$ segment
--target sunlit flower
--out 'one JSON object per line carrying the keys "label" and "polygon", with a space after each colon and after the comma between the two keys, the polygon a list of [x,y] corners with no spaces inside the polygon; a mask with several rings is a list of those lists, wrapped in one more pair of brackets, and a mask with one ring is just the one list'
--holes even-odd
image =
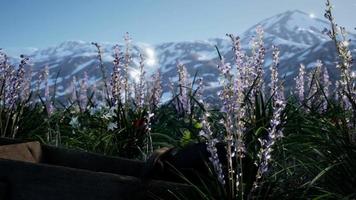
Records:
{"label": "sunlit flower", "polygon": [[305,74],[306,74],[305,70],[305,66],[302,64],[301,64],[299,69],[299,73],[298,75],[295,79],[296,83],[296,92],[298,95],[300,101],[303,101],[304,99],[304,95],[305,91],[304,87],[305,83]]}
{"label": "sunlit flower", "polygon": [[113,130],[117,129],[118,125],[117,127],[117,123],[111,122],[110,121],[107,127],[108,132],[109,131],[113,131]]}
{"label": "sunlit flower", "polygon": [[69,125],[73,126],[71,127],[74,128],[79,128],[80,126],[80,124],[78,120],[78,116],[74,116],[76,117],[72,117],[70,123],[69,121]]}

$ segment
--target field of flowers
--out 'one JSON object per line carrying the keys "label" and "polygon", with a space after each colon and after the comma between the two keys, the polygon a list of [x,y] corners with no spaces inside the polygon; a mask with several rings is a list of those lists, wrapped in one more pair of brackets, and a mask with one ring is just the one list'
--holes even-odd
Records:
{"label": "field of flowers", "polygon": [[[34,81],[28,57],[22,56],[19,66],[12,65],[4,52],[0,52],[0,133],[2,137],[39,140],[43,143],[133,159],[146,160],[157,149],[164,147],[182,148],[199,143],[204,143],[209,154],[205,164],[210,169],[209,174],[197,172],[195,177],[186,177],[182,174],[182,180],[194,186],[203,199],[356,199],[356,74],[352,70],[352,57],[345,29],[336,25],[332,12],[332,6],[328,0],[325,16],[330,22],[331,28],[326,32],[335,43],[338,55],[337,66],[339,73],[339,80],[332,82],[323,61],[318,61],[315,67],[309,72],[302,64],[295,80],[296,87],[289,91],[285,91],[283,79],[278,73],[279,61],[279,48],[273,45],[273,61],[267,75],[264,68],[265,50],[263,39],[264,33],[261,28],[257,28],[255,37],[252,42],[252,52],[245,52],[241,49],[239,37],[229,34],[235,63],[227,63],[217,49],[220,59],[217,68],[221,71],[219,101],[216,105],[206,103],[203,94],[205,81],[198,75],[190,77],[184,64],[177,63],[178,82],[171,84],[171,100],[161,102],[162,91],[160,70],[148,78],[145,71],[145,58],[140,56],[139,75],[134,81],[130,76],[128,70],[132,62],[130,52],[130,35],[125,35],[125,50],[115,46],[112,74],[103,64],[100,44],[92,43],[98,49],[98,57],[102,80],[99,85],[89,85],[88,76],[79,82],[73,77],[70,95],[64,99],[56,97],[56,83],[51,88],[48,80],[49,70],[47,66]],[[176,199],[190,199],[179,194],[175,194]],[[272,77],[270,82],[264,81],[265,76]],[[218,149],[219,145],[223,145],[224,150]]]}

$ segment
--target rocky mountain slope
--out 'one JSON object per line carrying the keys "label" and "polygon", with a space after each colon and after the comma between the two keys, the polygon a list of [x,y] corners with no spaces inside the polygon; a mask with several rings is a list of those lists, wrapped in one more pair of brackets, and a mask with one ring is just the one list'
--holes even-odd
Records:
{"label": "rocky mountain slope", "polygon": [[[256,27],[261,25],[265,33],[265,40],[266,54],[265,67],[268,68],[272,61],[271,56],[272,45],[278,46],[281,51],[280,75],[286,78],[286,86],[287,88],[294,84],[293,79],[297,74],[300,64],[303,63],[308,68],[312,68],[318,59],[322,60],[328,68],[332,78],[336,78],[335,65],[337,58],[334,52],[334,47],[328,36],[323,33],[324,29],[329,27],[328,23],[320,19],[310,17],[307,13],[296,10],[279,14],[264,20],[249,29],[241,35],[242,45],[245,50],[249,50],[249,42],[255,34]],[[215,96],[215,92],[219,86],[217,65],[218,61],[218,55],[215,48],[215,44],[228,61],[232,62],[233,57],[229,38],[225,37],[198,41],[170,42],[153,45],[138,43],[133,43],[132,48],[133,62],[130,73],[135,78],[138,61],[138,56],[141,52],[146,58],[146,70],[150,73],[160,68],[163,80],[164,90],[167,94],[168,88],[169,80],[177,80],[176,65],[178,61],[185,64],[191,76],[198,72],[198,75],[204,78],[204,83],[207,89],[207,95]],[[69,85],[74,75],[79,79],[83,78],[85,71],[89,76],[91,82],[100,82],[101,76],[98,66],[97,54],[97,50],[90,42],[76,41],[67,41],[57,46],[36,50],[29,54],[33,64],[35,73],[43,69],[44,66],[48,65],[50,69],[50,81],[53,85],[58,71],[60,71],[58,81],[58,94],[62,96],[69,93]],[[108,73],[112,72],[113,50],[114,43],[102,43],[103,56],[103,60]],[[353,40],[350,46],[356,54],[356,44]],[[355,35],[350,35],[351,39],[356,39]],[[121,43],[121,48],[124,49]]]}

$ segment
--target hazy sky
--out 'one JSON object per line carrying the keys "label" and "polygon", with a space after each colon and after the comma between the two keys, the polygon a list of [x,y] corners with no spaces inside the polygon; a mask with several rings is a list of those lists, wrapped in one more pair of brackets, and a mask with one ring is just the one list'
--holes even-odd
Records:
{"label": "hazy sky", "polygon": [[[57,44],[67,40],[72,40],[121,42],[125,31],[129,32],[135,41],[150,43],[157,43],[161,42],[203,39],[214,37],[224,37],[225,33],[241,33],[251,26],[266,18],[285,11],[297,9],[310,13],[314,13],[316,17],[323,18],[324,0],[125,0],[4,0],[0,0],[0,47],[6,48],[29,47],[44,47]],[[356,27],[356,0],[334,0],[335,8],[335,13],[338,23],[350,28]]]}

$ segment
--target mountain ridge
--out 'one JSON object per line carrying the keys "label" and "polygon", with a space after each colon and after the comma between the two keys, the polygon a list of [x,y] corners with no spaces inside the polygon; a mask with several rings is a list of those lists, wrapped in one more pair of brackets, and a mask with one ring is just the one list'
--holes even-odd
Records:
{"label": "mountain ridge", "polygon": [[[281,56],[280,75],[285,75],[289,86],[291,85],[301,63],[311,67],[315,61],[319,59],[323,59],[329,72],[333,73],[334,63],[337,59],[333,52],[329,37],[323,33],[324,28],[328,28],[328,23],[321,19],[310,17],[306,12],[295,10],[278,14],[268,18],[253,26],[244,32],[241,36],[242,46],[246,52],[249,50],[249,44],[251,39],[255,34],[255,30],[259,25],[263,28],[265,36],[264,40],[266,48],[266,54],[265,67],[267,68],[271,62],[272,45],[278,46],[281,52]],[[233,62],[232,46],[228,38],[210,38],[206,40],[174,42],[165,42],[153,45],[146,45],[143,43],[132,43],[133,60],[132,71],[138,64],[137,58],[141,51],[146,57],[150,56],[151,62],[147,68],[150,74],[158,68],[162,71],[162,78],[164,91],[168,93],[169,81],[177,77],[176,66],[177,60],[185,64],[191,76],[193,76],[197,70],[204,79],[206,87],[210,89],[212,94],[218,87],[218,70],[216,66],[218,62],[218,56],[214,46],[217,46],[228,62]],[[100,77],[98,72],[97,51],[93,45],[89,42],[81,41],[66,41],[56,46],[37,50],[29,56],[34,63],[34,72],[39,71],[47,64],[50,68],[51,74],[50,78],[54,78],[55,72],[62,68],[59,83],[63,87],[57,91],[63,95],[66,93],[65,89],[73,76],[75,76],[80,79],[86,71],[92,80],[99,81]],[[113,59],[112,52],[113,43],[100,43],[103,49],[103,59],[108,69],[108,73],[112,68],[112,63]],[[353,41],[350,46],[353,48],[356,46]],[[349,34],[351,38],[356,38],[353,34]],[[119,46],[123,49],[123,43]]]}

